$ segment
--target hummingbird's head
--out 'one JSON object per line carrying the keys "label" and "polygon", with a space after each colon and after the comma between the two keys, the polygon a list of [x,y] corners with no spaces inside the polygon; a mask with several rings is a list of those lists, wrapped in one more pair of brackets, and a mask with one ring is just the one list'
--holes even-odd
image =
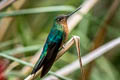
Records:
{"label": "hummingbird's head", "polygon": [[62,15],[57,17],[56,17],[55,21],[57,26],[56,27],[57,29],[62,30],[67,34],[68,32],[67,19],[67,15]]}
{"label": "hummingbird's head", "polygon": [[58,22],[56,23],[63,26],[67,25],[67,19],[72,15],[81,9],[81,7],[80,7],[73,12],[67,15],[63,15],[56,17],[55,22]]}
{"label": "hummingbird's head", "polygon": [[56,17],[56,21],[57,23],[62,25],[67,24],[67,16],[66,15],[63,15]]}
{"label": "hummingbird's head", "polygon": [[67,24],[67,20],[68,16],[66,15],[62,15],[57,17],[56,18],[56,22],[58,26],[57,29],[61,30],[65,33],[64,37],[65,35],[65,40],[67,40],[67,37],[69,32]]}

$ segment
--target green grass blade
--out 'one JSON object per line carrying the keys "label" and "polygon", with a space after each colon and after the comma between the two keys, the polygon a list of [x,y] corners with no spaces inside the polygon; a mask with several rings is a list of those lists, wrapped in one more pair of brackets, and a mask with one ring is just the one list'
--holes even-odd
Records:
{"label": "green grass blade", "polygon": [[14,44],[14,41],[12,40],[8,40],[10,41],[2,42],[0,44],[0,48],[3,48],[8,46]]}
{"label": "green grass blade", "polygon": [[26,9],[16,11],[6,12],[2,12],[0,13],[0,17],[9,16],[14,16],[26,14],[34,14],[46,12],[50,12],[63,11],[73,11],[75,8],[71,6],[49,6],[47,7],[42,7],[38,8]]}
{"label": "green grass blade", "polygon": [[26,47],[16,48],[11,50],[3,51],[3,53],[11,55],[13,55],[17,53],[23,53],[32,51],[36,51],[42,48],[41,47],[40,45],[33,45],[35,46],[30,46]]}
{"label": "green grass blade", "polygon": [[0,56],[4,57],[11,60],[15,61],[24,65],[26,65],[32,67],[33,67],[33,64],[27,62],[16,58],[12,56],[4,54],[5,53],[0,53]]}

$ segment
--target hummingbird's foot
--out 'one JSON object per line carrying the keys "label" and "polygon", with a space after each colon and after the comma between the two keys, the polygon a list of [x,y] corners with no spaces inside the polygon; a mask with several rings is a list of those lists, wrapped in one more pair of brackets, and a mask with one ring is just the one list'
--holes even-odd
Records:
{"label": "hummingbird's foot", "polygon": [[62,48],[65,49],[65,45],[63,45]]}

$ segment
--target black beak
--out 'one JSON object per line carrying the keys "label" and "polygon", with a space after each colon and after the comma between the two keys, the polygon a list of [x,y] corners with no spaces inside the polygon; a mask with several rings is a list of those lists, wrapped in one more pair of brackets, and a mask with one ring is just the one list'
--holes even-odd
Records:
{"label": "black beak", "polygon": [[81,7],[78,8],[73,12],[67,15],[66,17],[67,19],[72,15],[81,9]]}

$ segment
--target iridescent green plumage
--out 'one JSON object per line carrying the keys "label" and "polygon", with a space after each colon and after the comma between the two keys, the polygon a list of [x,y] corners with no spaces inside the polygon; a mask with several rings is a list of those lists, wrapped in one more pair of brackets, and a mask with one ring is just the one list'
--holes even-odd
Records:
{"label": "iridescent green plumage", "polygon": [[67,17],[63,16],[60,16],[55,19],[54,24],[49,34],[45,44],[41,55],[39,59],[35,65],[35,68],[34,66],[33,70],[31,74],[33,74],[37,72],[42,66],[43,68],[42,67],[41,77],[42,77],[48,72],[52,65],[56,57],[60,47],[62,44],[62,43],[67,35],[66,34],[64,31],[64,27],[65,28],[62,24],[61,22],[60,24],[60,21],[63,22],[61,21],[64,17],[64,19]]}

